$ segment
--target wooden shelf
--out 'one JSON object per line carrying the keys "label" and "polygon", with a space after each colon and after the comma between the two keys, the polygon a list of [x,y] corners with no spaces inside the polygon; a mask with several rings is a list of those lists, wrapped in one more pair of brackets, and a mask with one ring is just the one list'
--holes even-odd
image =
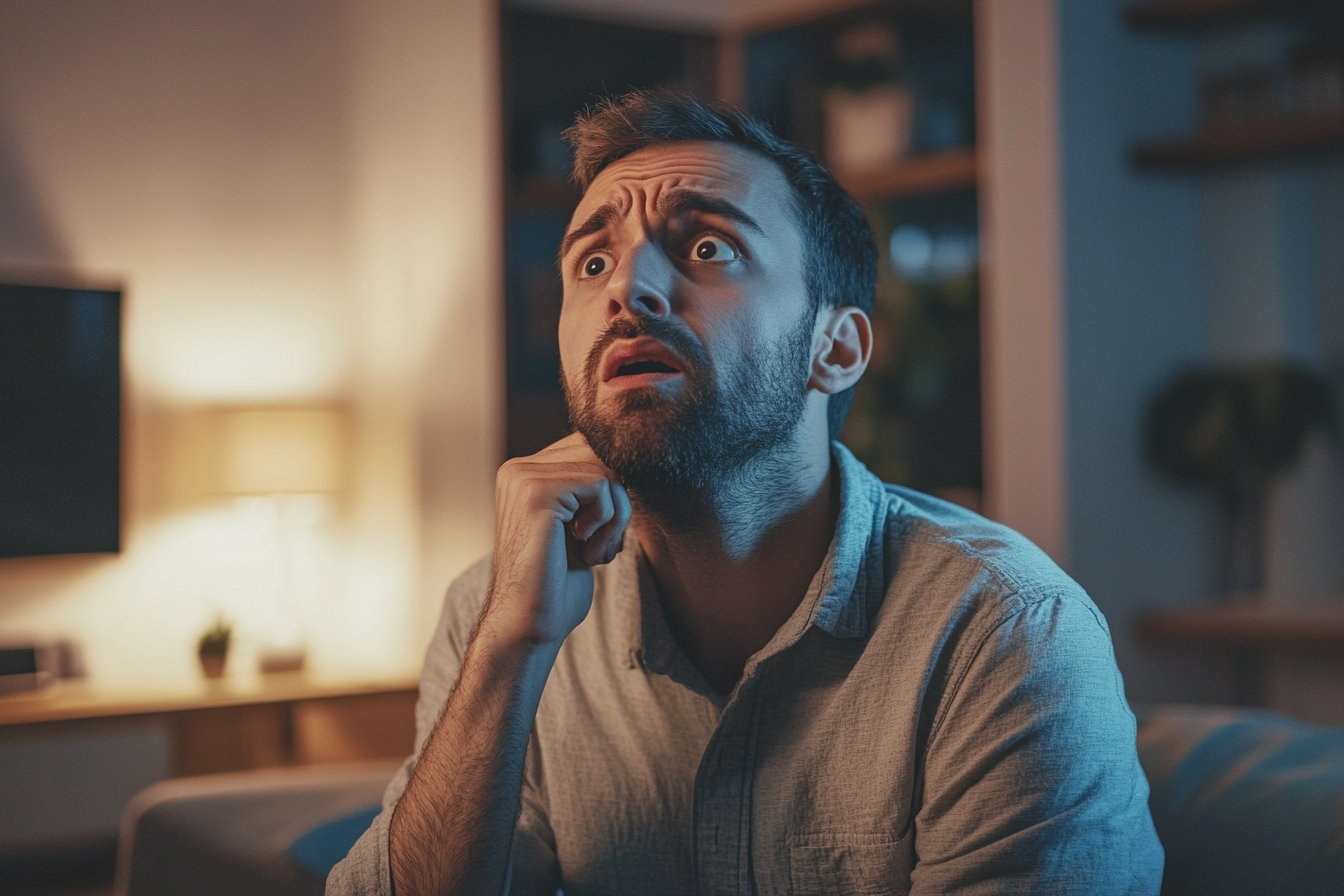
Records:
{"label": "wooden shelf", "polygon": [[397,677],[381,680],[334,679],[301,672],[227,677],[215,680],[189,680],[175,686],[139,690],[105,689],[92,682],[63,683],[47,691],[0,696],[0,739],[17,730],[42,730],[55,737],[76,738],[124,726],[129,718],[163,731],[169,740],[169,776],[193,775],[314,763],[403,758],[413,749],[415,732],[414,711],[418,688],[414,677]]}
{"label": "wooden shelf", "polygon": [[200,679],[184,682],[181,686],[139,690],[105,689],[86,681],[60,684],[48,690],[0,696],[0,727],[25,724],[184,712],[199,710],[363,696],[415,692],[419,682],[411,675],[381,680],[332,679],[304,672],[264,675],[240,675],[211,680]]}
{"label": "wooden shelf", "polygon": [[859,201],[882,201],[972,187],[976,186],[978,175],[977,155],[974,148],[963,148],[935,154],[912,157],[892,167],[862,174],[849,174],[837,173],[837,180]]}
{"label": "wooden shelf", "polygon": [[1210,608],[1198,610],[1157,612],[1142,615],[1137,623],[1140,634],[1154,640],[1195,645],[1256,649],[1323,650],[1344,650],[1344,612],[1289,612],[1281,610],[1246,608]]}
{"label": "wooden shelf", "polygon": [[[864,201],[880,201],[974,187],[978,176],[977,154],[974,148],[960,148],[944,152],[910,157],[893,166],[859,174],[837,174],[838,181],[857,199]],[[557,178],[531,177],[518,184],[510,193],[509,201],[510,207],[531,210],[572,210],[582,196],[574,183]]]}
{"label": "wooden shelf", "polygon": [[1344,115],[1335,115],[1275,120],[1242,127],[1206,131],[1185,138],[1142,144],[1131,150],[1131,163],[1140,170],[1155,171],[1196,172],[1255,162],[1309,157],[1344,153]]}
{"label": "wooden shelf", "polygon": [[1329,3],[1323,0],[1157,0],[1132,6],[1125,14],[1126,24],[1135,29],[1181,33],[1215,29],[1257,20],[1282,18],[1286,16],[1309,14],[1316,10],[1325,10]]}

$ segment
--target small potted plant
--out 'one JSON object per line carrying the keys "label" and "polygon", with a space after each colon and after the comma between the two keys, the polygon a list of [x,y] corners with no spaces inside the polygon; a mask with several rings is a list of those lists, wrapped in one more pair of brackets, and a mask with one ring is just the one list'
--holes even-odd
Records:
{"label": "small potted plant", "polygon": [[232,626],[222,617],[218,617],[210,628],[203,633],[198,642],[198,656],[203,673],[208,678],[215,679],[223,675],[233,631]]}
{"label": "small potted plant", "polygon": [[1202,490],[1216,501],[1222,525],[1219,587],[1228,602],[1238,603],[1255,601],[1265,588],[1265,517],[1268,492],[1275,481],[1297,464],[1309,436],[1315,432],[1337,434],[1338,426],[1332,385],[1319,373],[1284,361],[1235,367],[1190,368],[1179,372],[1154,398],[1147,411],[1146,454],[1154,470],[1173,483]]}

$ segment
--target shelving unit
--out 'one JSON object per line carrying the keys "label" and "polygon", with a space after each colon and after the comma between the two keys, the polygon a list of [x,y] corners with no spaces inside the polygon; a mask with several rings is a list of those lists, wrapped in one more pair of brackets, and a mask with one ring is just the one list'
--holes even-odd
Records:
{"label": "shelving unit", "polygon": [[1200,132],[1186,138],[1143,144],[1131,150],[1131,161],[1139,170],[1191,172],[1252,162],[1282,160],[1344,153],[1344,114],[1309,118],[1273,120],[1246,127]]}
{"label": "shelving unit", "polygon": [[959,148],[942,152],[910,157],[895,166],[859,175],[842,175],[838,178],[843,186],[860,201],[873,202],[888,201],[947,191],[975,188],[978,176],[978,160],[975,148]]}
{"label": "shelving unit", "polygon": [[1140,634],[1151,640],[1190,645],[1243,648],[1258,650],[1286,649],[1293,650],[1344,651],[1344,612],[1319,612],[1311,613],[1251,608],[1208,608],[1197,610],[1154,612],[1140,617],[1138,624]]}
{"label": "shelving unit", "polygon": [[[1344,112],[1309,116],[1284,116],[1213,128],[1205,127],[1189,135],[1145,143],[1132,147],[1130,162],[1138,171],[1196,173],[1250,163],[1288,160],[1344,154]],[[1129,8],[1124,18],[1132,29],[1188,36],[1261,22],[1288,21],[1328,23],[1344,30],[1344,6],[1336,0],[1158,0]]]}
{"label": "shelving unit", "polygon": [[1231,663],[1231,695],[1233,704],[1249,706],[1266,705],[1267,664],[1275,652],[1337,657],[1344,662],[1344,612],[1292,612],[1272,609],[1213,607],[1199,610],[1152,612],[1138,618],[1139,636],[1153,642],[1188,648],[1209,648],[1226,651]]}
{"label": "shelving unit", "polygon": [[1258,20],[1280,18],[1286,15],[1309,15],[1329,4],[1320,0],[1157,0],[1132,7],[1126,12],[1125,21],[1132,29],[1174,32],[1191,32],[1216,29]]}
{"label": "shelving unit", "polygon": [[[1129,28],[1183,39],[1220,52],[1206,55],[1224,60],[1205,82],[1212,119],[1244,117],[1244,121],[1205,126],[1187,135],[1132,146],[1128,158],[1137,171],[1207,177],[1209,192],[1233,189],[1249,180],[1267,184],[1268,191],[1281,189],[1273,165],[1304,160],[1344,159],[1344,110],[1309,114],[1281,110],[1313,107],[1283,102],[1285,64],[1271,61],[1270,52],[1287,63],[1294,47],[1320,40],[1323,35],[1344,35],[1344,5],[1337,0],[1160,0],[1131,8],[1124,17]],[[1256,706],[1266,703],[1268,670],[1287,656],[1305,654],[1344,659],[1344,611],[1336,612],[1219,606],[1198,609],[1150,613],[1139,617],[1136,630],[1144,640],[1167,647],[1220,652],[1229,661],[1234,702]],[[1270,263],[1250,262],[1245,270],[1234,265],[1244,250],[1275,245],[1286,229],[1282,222],[1267,223],[1259,205],[1235,200],[1200,224],[1215,250],[1206,249],[1206,271],[1235,270],[1248,287],[1234,302],[1219,304],[1218,290],[1226,290],[1226,280],[1211,279],[1209,314],[1222,311],[1252,316],[1254,303],[1287,302],[1272,272],[1263,281],[1246,274],[1264,272]],[[1244,66],[1229,58],[1228,48],[1238,48]],[[1250,349],[1232,339],[1233,350],[1249,355]],[[1234,168],[1258,164],[1258,172],[1239,172]],[[1307,214],[1297,205],[1282,214]]]}

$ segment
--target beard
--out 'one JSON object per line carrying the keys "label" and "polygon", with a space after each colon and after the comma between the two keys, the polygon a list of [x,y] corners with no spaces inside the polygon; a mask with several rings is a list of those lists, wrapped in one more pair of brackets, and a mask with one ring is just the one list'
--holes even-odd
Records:
{"label": "beard", "polygon": [[[597,457],[631,489],[659,504],[686,504],[743,474],[793,437],[805,409],[812,337],[812,315],[804,313],[795,327],[775,343],[750,345],[737,368],[720,377],[700,343],[684,330],[659,317],[617,318],[594,344],[585,362],[582,381],[572,389],[562,369],[562,379],[572,424],[586,438]],[[674,351],[682,361],[686,387],[678,398],[664,398],[649,388],[617,393],[607,408],[596,407],[601,357],[614,340],[650,336]]]}

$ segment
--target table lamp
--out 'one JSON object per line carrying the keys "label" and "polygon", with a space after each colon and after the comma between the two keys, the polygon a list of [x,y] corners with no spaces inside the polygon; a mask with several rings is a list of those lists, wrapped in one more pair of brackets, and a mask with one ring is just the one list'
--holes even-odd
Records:
{"label": "table lamp", "polygon": [[219,410],[216,430],[219,465],[217,479],[219,492],[239,496],[241,509],[270,529],[276,543],[279,571],[275,617],[259,651],[261,672],[296,671],[302,669],[306,656],[306,637],[295,586],[295,527],[313,522],[313,506],[318,496],[345,490],[347,429],[344,411],[326,407],[264,407]]}

